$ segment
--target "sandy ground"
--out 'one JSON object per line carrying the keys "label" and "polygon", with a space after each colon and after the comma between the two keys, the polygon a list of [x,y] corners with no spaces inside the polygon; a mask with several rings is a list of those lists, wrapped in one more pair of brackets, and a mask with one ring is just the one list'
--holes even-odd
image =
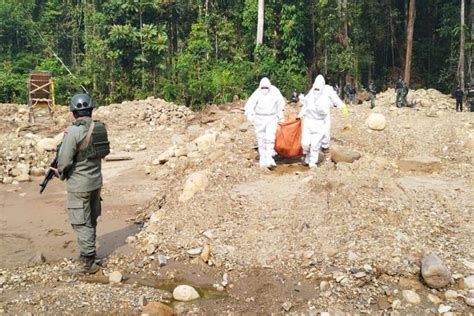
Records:
{"label": "sandy ground", "polygon": [[[3,230],[0,234],[0,268],[11,267],[24,264],[38,252],[42,253],[48,261],[56,261],[66,257],[76,257],[77,253],[74,233],[70,225],[65,208],[66,193],[64,184],[56,178],[50,181],[47,188],[43,194],[39,195],[39,184],[43,178],[36,178],[31,182],[21,183],[15,186],[0,186],[0,224]],[[103,163],[104,186],[102,191],[103,205],[103,211],[98,224],[98,256],[106,257],[125,244],[126,237],[135,234],[140,227],[133,222],[137,208],[144,205],[154,197],[154,182],[136,170],[136,166],[141,164],[147,156],[143,154],[126,154],[135,158],[131,160],[108,162]]]}

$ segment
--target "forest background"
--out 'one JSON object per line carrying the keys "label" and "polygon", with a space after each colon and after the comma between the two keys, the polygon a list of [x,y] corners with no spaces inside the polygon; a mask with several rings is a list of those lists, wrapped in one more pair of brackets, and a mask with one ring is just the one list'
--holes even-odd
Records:
{"label": "forest background", "polygon": [[[365,89],[369,79],[373,78],[379,91],[393,86],[396,77],[406,75],[406,65],[409,58],[410,87],[432,87],[449,94],[460,82],[472,80],[474,0],[407,0],[140,0],[0,0],[0,102],[26,103],[28,74],[32,70],[52,71],[55,80],[56,102],[65,105],[71,94],[81,91],[81,84],[93,95],[99,104],[144,98],[151,95],[199,109],[205,104],[230,102],[236,95],[244,99],[255,89],[261,76],[266,74],[288,99],[293,90],[305,91],[318,73],[323,73],[331,84],[343,85],[349,77],[354,77],[359,89]],[[257,35],[259,5],[264,8],[264,15],[259,16],[264,26],[260,41]],[[71,70],[74,76],[70,75],[59,59]],[[407,55],[407,48],[411,44],[413,54]]]}

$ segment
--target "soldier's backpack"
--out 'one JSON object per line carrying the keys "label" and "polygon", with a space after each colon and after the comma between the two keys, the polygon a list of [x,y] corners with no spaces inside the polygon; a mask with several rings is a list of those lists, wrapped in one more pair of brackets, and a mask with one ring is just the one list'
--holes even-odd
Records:
{"label": "soldier's backpack", "polygon": [[110,144],[108,140],[107,130],[105,126],[102,122],[98,121],[90,121],[85,124],[88,129],[88,131],[86,136],[79,145],[77,156],[77,161],[81,161],[87,159],[102,159],[106,157],[110,152]]}

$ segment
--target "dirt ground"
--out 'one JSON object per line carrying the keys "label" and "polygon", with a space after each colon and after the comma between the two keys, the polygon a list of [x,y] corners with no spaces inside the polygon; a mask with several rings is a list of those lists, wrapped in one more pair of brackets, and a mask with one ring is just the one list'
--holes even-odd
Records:
{"label": "dirt ground", "polygon": [[[365,103],[352,107],[348,118],[333,110],[332,148],[359,152],[361,158],[351,163],[333,161],[333,153],[325,155],[317,169],[311,171],[298,159],[279,159],[277,168],[273,171],[258,168],[253,127],[244,121],[243,102],[211,107],[199,114],[156,99],[129,102],[100,108],[95,116],[108,124],[114,157],[128,157],[132,160],[104,162],[103,215],[99,223],[98,252],[107,259],[106,265],[94,276],[71,276],[68,272],[76,254],[74,237],[64,210],[64,184],[55,178],[41,196],[37,192],[40,178],[31,177],[32,181],[0,186],[0,257],[0,313],[67,314],[139,314],[149,302],[158,301],[169,305],[180,315],[348,315],[359,314],[396,315],[417,314],[473,315],[472,308],[465,303],[469,293],[469,277],[474,275],[473,176],[474,120],[471,112],[455,113],[453,100],[434,91],[414,92],[419,107],[396,109],[390,93],[382,94],[374,111]],[[5,118],[2,124],[4,177],[13,173],[34,153],[30,166],[41,166],[53,153],[37,153],[28,132],[51,138],[68,125],[69,115],[66,111],[56,114],[55,123],[28,127],[21,105],[0,106]],[[432,252],[439,255],[452,273],[453,282],[442,289],[429,289],[420,274],[421,258]],[[179,284],[191,284],[202,297],[187,304],[174,300],[170,292]],[[384,114],[387,126],[380,132],[367,127],[366,120],[372,112]],[[120,284],[109,283],[108,274],[119,270],[125,278]],[[28,264],[28,259],[39,251],[47,258],[45,263]],[[288,105],[287,111],[296,112],[299,105]],[[159,265],[160,256],[167,256],[167,264]],[[410,300],[411,291],[419,298]]]}
{"label": "dirt ground", "polygon": [[[45,192],[40,196],[38,183],[43,179],[39,177],[30,182],[22,183],[16,186],[0,186],[0,205],[1,215],[0,224],[3,228],[0,237],[0,268],[11,267],[24,264],[39,251],[50,261],[56,261],[66,257],[74,257],[78,255],[75,242],[75,236],[70,225],[65,206],[66,193],[64,183],[56,179],[51,180]],[[140,228],[134,221],[135,213],[138,207],[144,205],[154,197],[153,181],[136,173],[136,165],[144,161],[146,157],[142,154],[135,154],[133,160],[110,162],[105,162],[103,173],[105,181],[102,195],[104,211],[99,219],[98,232],[98,256],[106,257],[125,244],[126,237],[135,234]]]}

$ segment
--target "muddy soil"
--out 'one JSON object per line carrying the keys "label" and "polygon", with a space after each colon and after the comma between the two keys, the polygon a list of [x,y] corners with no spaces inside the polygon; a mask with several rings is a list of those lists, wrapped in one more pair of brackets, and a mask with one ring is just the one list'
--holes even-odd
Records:
{"label": "muddy soil", "polygon": [[[39,184],[42,178],[38,177],[31,182],[21,183],[14,186],[0,186],[0,224],[2,228],[0,235],[0,268],[12,267],[27,264],[29,259],[40,251],[48,261],[57,261],[66,257],[77,257],[77,252],[74,233],[71,229],[65,207],[66,192],[64,183],[55,178],[50,181],[44,193],[39,195]],[[155,196],[153,187],[157,183],[136,171],[136,166],[141,164],[146,157],[142,154],[134,154],[132,160],[108,162],[103,163],[104,187],[102,192],[103,204],[103,212],[98,224],[98,256],[107,257],[119,248],[124,246],[126,237],[135,234],[141,227],[134,222],[137,207],[145,205]]]}

